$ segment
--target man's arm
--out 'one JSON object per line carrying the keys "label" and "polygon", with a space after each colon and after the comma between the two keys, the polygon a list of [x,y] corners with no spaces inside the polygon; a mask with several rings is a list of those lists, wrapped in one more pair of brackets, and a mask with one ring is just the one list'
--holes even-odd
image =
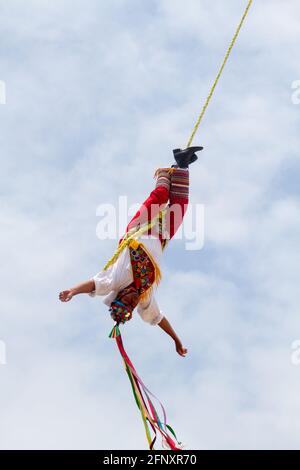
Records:
{"label": "man's arm", "polygon": [[174,330],[166,318],[162,314],[157,303],[154,295],[152,295],[150,300],[144,301],[139,302],[137,310],[142,319],[146,322],[152,325],[158,325],[175,341],[176,350],[180,355],[184,357],[188,351],[183,346],[179,338],[176,334]]}
{"label": "man's arm", "polygon": [[95,289],[95,283],[93,279],[86,281],[79,284],[75,286],[70,289],[60,292],[59,297],[59,299],[63,302],[67,302],[71,300],[74,295],[76,295],[84,293],[90,293],[94,291]]}
{"label": "man's arm", "polygon": [[187,353],[187,349],[183,347],[183,346],[179,338],[169,322],[166,317],[163,317],[161,321],[158,324],[162,330],[166,332],[174,341],[175,342],[176,350],[180,355],[184,357]]}

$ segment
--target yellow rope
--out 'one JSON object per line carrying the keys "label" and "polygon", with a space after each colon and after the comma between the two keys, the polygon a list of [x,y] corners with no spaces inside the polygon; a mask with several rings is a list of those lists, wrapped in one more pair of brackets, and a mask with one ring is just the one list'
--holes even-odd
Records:
{"label": "yellow rope", "polygon": [[208,96],[203,107],[194,127],[190,137],[187,144],[187,147],[190,147],[192,142],[201,122],[207,108],[213,95],[215,89],[221,76],[227,61],[234,46],[237,38],[251,6],[253,0],[249,0],[248,4],[238,26],[233,38],[228,48],[221,66],[212,86]]}
{"label": "yellow rope", "polygon": [[156,223],[158,219],[166,213],[166,209],[161,210],[150,222],[147,222],[139,228],[134,227],[127,233],[112,257],[108,261],[104,267],[103,271],[108,269],[112,265],[113,265],[118,258],[121,252],[130,244],[132,240],[137,238],[142,235],[153,227]]}
{"label": "yellow rope", "polygon": [[[187,148],[190,146],[197,131],[207,108],[213,95],[215,89],[221,76],[227,61],[234,46],[237,38],[251,6],[253,0],[249,0],[248,4],[242,17],[232,40],[228,48],[221,66],[212,86],[208,96],[197,120],[187,144]],[[106,264],[103,269],[104,270],[108,269],[116,260],[125,247],[129,245],[132,239],[137,238],[143,234],[148,230],[151,229],[163,212],[162,210],[153,220],[147,223],[138,229],[134,228],[128,232],[114,254]],[[156,177],[156,171],[154,177]]]}

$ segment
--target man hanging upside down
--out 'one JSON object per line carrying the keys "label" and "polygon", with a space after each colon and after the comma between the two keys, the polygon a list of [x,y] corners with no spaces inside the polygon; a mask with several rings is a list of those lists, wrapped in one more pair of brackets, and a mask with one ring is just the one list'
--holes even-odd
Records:
{"label": "man hanging upside down", "polygon": [[174,340],[177,353],[184,357],[188,352],[167,319],[159,309],[154,294],[154,288],[158,285],[160,278],[159,262],[161,254],[169,240],[172,239],[182,222],[188,206],[189,188],[189,165],[198,159],[195,152],[202,150],[202,147],[191,147],[184,150],[178,149],[173,151],[176,162],[171,168],[161,168],[155,172],[156,186],[127,226],[125,235],[119,242],[118,250],[102,271],[98,273],[92,278],[60,293],[58,298],[63,302],[68,302],[76,295],[86,293],[92,296],[98,295],[106,297],[102,301],[110,307],[111,316],[117,324],[122,323],[131,319],[133,310],[137,307],[137,311],[143,320],[152,325],[158,325]]}

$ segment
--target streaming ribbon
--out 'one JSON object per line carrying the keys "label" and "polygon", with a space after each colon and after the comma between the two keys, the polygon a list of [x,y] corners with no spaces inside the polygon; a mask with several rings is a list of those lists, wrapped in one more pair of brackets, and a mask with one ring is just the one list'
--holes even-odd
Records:
{"label": "streaming ribbon", "polygon": [[[134,397],[141,414],[150,450],[152,450],[157,437],[157,433],[161,434],[163,446],[169,449],[178,451],[182,449],[181,443],[177,439],[175,432],[167,423],[166,412],[161,402],[145,385],[137,373],[133,365],[124,348],[119,326],[116,322],[109,336],[109,337],[115,339],[124,363],[125,368],[131,384]],[[157,400],[160,405],[163,416],[163,423],[161,420],[150,396],[156,400]],[[155,436],[152,439],[151,435],[148,422]]]}

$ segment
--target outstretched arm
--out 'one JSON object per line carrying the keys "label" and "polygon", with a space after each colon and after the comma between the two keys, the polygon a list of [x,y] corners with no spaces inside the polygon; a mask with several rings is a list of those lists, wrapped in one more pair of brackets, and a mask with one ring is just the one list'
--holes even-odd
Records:
{"label": "outstretched arm", "polygon": [[76,295],[84,293],[90,293],[94,291],[95,289],[95,283],[93,279],[86,281],[79,284],[67,290],[60,292],[59,297],[59,299],[63,302],[67,302],[71,300],[74,295]]}
{"label": "outstretched arm", "polygon": [[183,346],[179,338],[169,322],[166,317],[163,317],[161,321],[158,324],[163,331],[164,331],[174,340],[175,344],[176,350],[178,354],[184,357],[187,353],[187,349],[183,347]]}

